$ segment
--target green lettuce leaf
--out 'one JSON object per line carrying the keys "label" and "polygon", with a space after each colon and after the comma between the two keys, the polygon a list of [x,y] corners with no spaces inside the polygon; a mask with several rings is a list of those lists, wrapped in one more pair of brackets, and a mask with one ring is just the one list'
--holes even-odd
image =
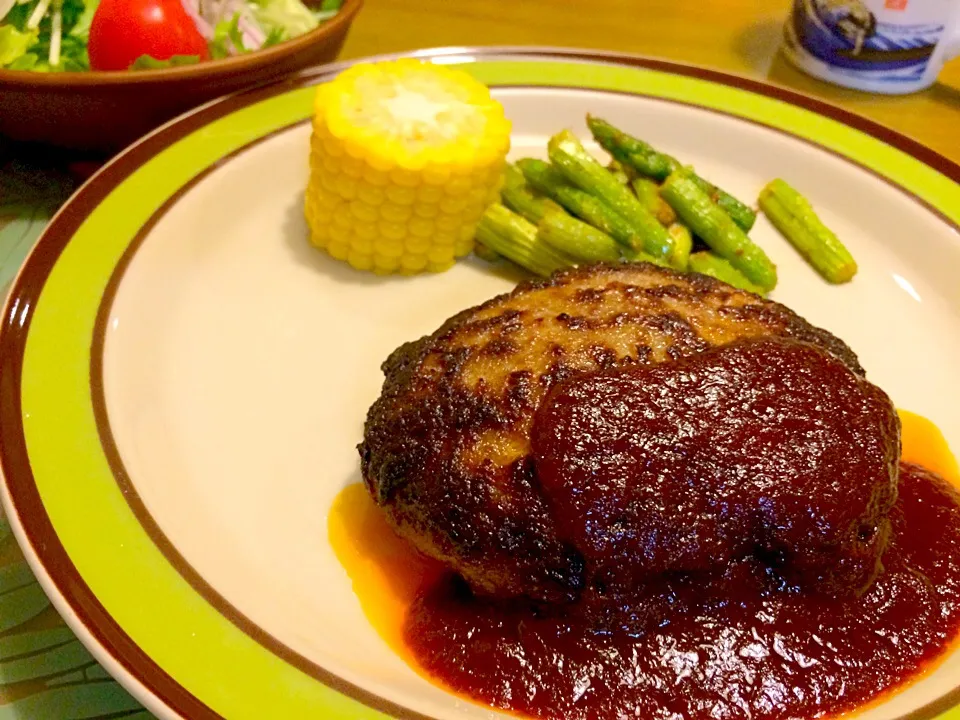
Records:
{"label": "green lettuce leaf", "polygon": [[17,2],[9,12],[4,19],[4,24],[12,26],[21,31],[26,31],[26,24],[37,2],[21,3]]}
{"label": "green lettuce leaf", "polygon": [[247,51],[244,45],[242,32],[239,27],[240,13],[235,13],[231,18],[220,21],[215,25],[213,38],[208,44],[211,58],[218,59],[230,56],[233,52],[242,53]]}
{"label": "green lettuce leaf", "polygon": [[60,62],[55,66],[51,66],[48,61],[50,44],[50,35],[44,36],[42,31],[39,40],[30,48],[30,52],[38,56],[39,61],[32,69],[36,71],[80,71],[89,70],[89,61],[86,40],[64,33],[61,38]]}
{"label": "green lettuce leaf", "polygon": [[262,46],[264,48],[270,47],[284,41],[286,38],[286,32],[281,28],[274,27],[268,31]]}
{"label": "green lettuce leaf", "polygon": [[23,32],[11,25],[1,25],[0,30],[0,67],[7,67],[27,54],[29,50],[36,40],[38,35],[34,32]]}
{"label": "green lettuce leaf", "polygon": [[[62,22],[60,61],[53,67],[49,62],[52,27],[52,12],[48,11],[41,21],[38,30],[26,31],[26,24],[39,0],[16,4],[4,20],[4,24],[0,28],[0,67],[40,72],[61,71],[80,71],[89,70],[89,61],[87,53],[87,38],[92,17],[99,0],[62,0],[60,7]],[[26,33],[32,39],[27,48],[11,59],[6,56],[4,38],[13,32]]]}
{"label": "green lettuce leaf", "polygon": [[82,12],[79,15],[69,33],[72,36],[86,42],[89,36],[89,32],[93,17],[99,4],[99,0],[84,0]]}
{"label": "green lettuce leaf", "polygon": [[314,13],[299,0],[250,0],[249,4],[257,21],[268,35],[278,31],[282,31],[285,39],[301,35],[317,27],[320,23]]}
{"label": "green lettuce leaf", "polygon": [[[62,0],[61,4],[62,24],[62,28],[63,34],[70,34],[80,20],[87,12],[87,6],[88,4],[86,0]],[[52,12],[48,12],[46,19],[49,24]],[[96,5],[99,0],[97,0],[91,4]]]}
{"label": "green lettuce leaf", "polygon": [[39,60],[39,56],[34,53],[28,53],[23,55],[8,65],[7,68],[11,70],[15,70],[28,71],[34,69]]}

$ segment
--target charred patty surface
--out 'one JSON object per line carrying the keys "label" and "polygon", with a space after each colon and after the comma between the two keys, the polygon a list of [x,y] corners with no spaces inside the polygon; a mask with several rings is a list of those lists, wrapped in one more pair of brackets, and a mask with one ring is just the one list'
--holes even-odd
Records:
{"label": "charred patty surface", "polygon": [[632,364],[651,365],[671,362],[746,338],[781,337],[809,343],[829,353],[859,377],[864,373],[852,351],[838,338],[811,325],[789,309],[701,275],[677,273],[647,264],[596,265],[558,273],[548,280],[521,284],[513,291],[455,315],[431,335],[399,347],[383,364],[385,380],[381,396],[370,409],[360,450],[364,481],[396,531],[427,555],[438,558],[460,573],[476,592],[502,597],[523,596],[546,602],[575,600],[588,582],[588,559],[562,534],[550,499],[539,483],[531,453],[531,429],[536,412],[551,386],[578,374]]}

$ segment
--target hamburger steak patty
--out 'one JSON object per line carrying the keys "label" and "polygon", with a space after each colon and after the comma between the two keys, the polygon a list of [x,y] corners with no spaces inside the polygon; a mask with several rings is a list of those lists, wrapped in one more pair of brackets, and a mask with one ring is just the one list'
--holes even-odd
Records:
{"label": "hamburger steak patty", "polygon": [[[364,482],[396,532],[428,556],[439,559],[461,575],[475,592],[502,598],[523,597],[545,602],[575,601],[591,580],[591,557],[561,526],[559,515],[538,478],[531,445],[534,417],[550,388],[583,373],[627,366],[665,364],[748,338],[780,337],[810,344],[838,360],[859,383],[864,373],[851,349],[830,333],[813,326],[787,308],[701,275],[681,274],[648,264],[594,265],[557,273],[548,280],[523,283],[509,293],[457,314],[431,335],[397,348],[384,363],[383,393],[369,410],[360,452]],[[880,523],[895,495],[896,461],[889,477],[877,479],[879,499],[867,500],[858,524]],[[899,456],[898,425],[889,441]]]}

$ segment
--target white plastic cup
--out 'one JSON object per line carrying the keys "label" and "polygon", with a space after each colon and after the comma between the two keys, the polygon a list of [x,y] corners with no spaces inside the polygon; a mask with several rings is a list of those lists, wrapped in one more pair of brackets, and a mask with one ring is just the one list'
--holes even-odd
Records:
{"label": "white plastic cup", "polygon": [[960,2],[956,0],[794,0],[793,10],[785,26],[784,53],[789,60],[802,70],[818,78],[843,86],[877,93],[902,94],[918,91],[934,83],[945,62],[960,53]]}

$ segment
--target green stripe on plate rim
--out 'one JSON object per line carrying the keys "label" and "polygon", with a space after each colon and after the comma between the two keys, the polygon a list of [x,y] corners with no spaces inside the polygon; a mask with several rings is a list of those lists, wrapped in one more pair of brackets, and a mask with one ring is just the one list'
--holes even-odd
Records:
{"label": "green stripe on plate rim", "polygon": [[[38,491],[55,531],[83,580],[125,633],[170,676],[217,713],[228,718],[301,717],[380,718],[384,715],[323,685],[270,652],[230,622],[196,592],[159,551],[138,522],[119,489],[99,441],[90,392],[91,343],[98,306],[114,268],[138,231],[169,197],[204,169],[261,137],[310,116],[314,89],[307,87],[271,97],[216,120],[161,151],[125,179],[83,222],[53,267],[35,308],[26,344],[21,388],[24,432]],[[463,67],[487,84],[571,87],[642,94],[720,110],[807,138],[890,179],[960,223],[960,186],[913,157],[849,126],[781,101],[713,82],[656,71],[599,62],[479,60]],[[960,719],[960,710],[940,717]]]}

